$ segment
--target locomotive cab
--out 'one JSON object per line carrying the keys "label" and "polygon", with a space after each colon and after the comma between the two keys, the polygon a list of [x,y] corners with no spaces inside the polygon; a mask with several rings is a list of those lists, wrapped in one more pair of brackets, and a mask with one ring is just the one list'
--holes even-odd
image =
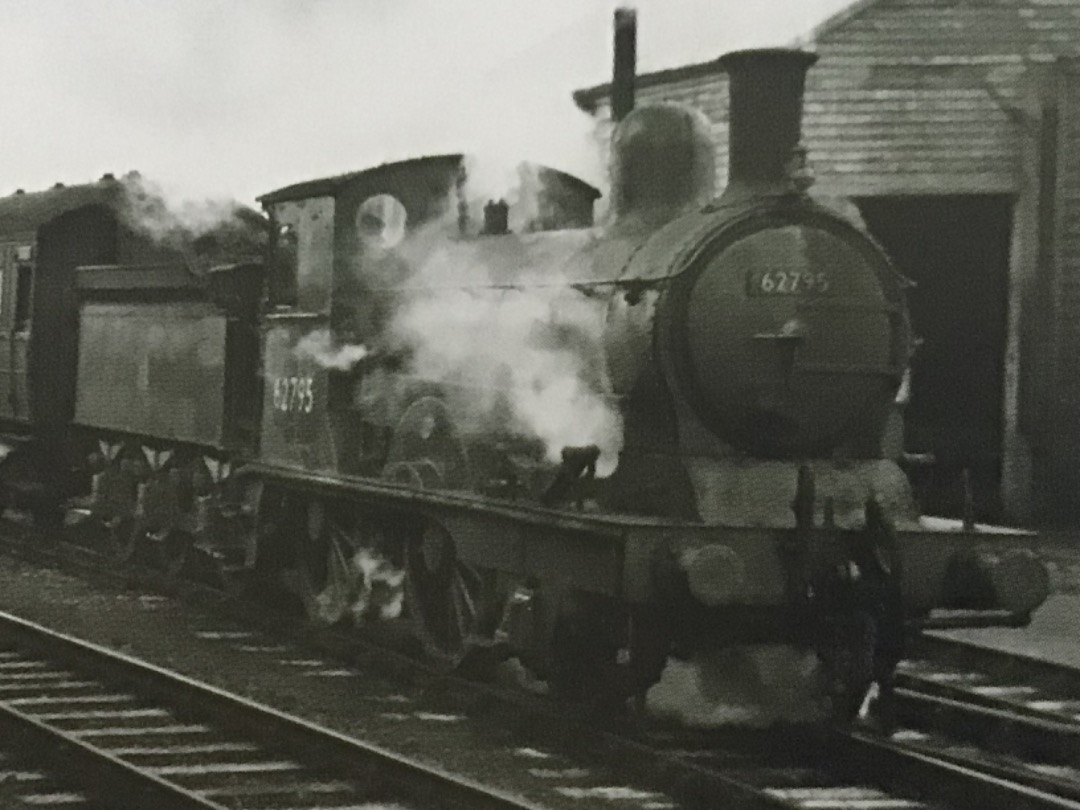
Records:
{"label": "locomotive cab", "polygon": [[[458,428],[447,413],[445,388],[403,370],[409,355],[393,338],[391,324],[405,301],[426,285],[439,284],[440,260],[446,258],[445,284],[453,286],[472,261],[500,268],[526,241],[538,246],[539,262],[554,255],[542,244],[549,231],[590,226],[596,189],[569,175],[529,163],[516,167],[519,196],[512,205],[480,197],[469,176],[475,160],[454,154],[420,158],[284,188],[260,198],[274,224],[271,251],[270,313],[267,319],[267,385],[263,452],[270,459],[306,469],[385,477],[402,447],[394,444],[396,435],[436,421],[440,455],[460,455]],[[433,482],[426,471],[406,470],[402,480],[456,487],[464,483],[460,477],[440,475]],[[573,255],[584,240],[578,239],[556,249]],[[411,404],[424,400],[415,412],[407,413]],[[481,266],[474,277],[486,284]],[[509,224],[527,233],[510,233]]]}

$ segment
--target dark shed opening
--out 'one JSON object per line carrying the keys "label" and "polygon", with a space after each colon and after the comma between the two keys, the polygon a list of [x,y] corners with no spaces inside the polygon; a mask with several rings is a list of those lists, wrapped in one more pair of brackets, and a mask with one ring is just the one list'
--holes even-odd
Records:
{"label": "dark shed opening", "polygon": [[977,519],[1000,520],[1002,515],[1001,491],[1004,367],[1007,332],[1008,276],[1013,199],[1007,195],[925,196],[864,198],[856,201],[871,233],[882,243],[899,270],[916,284],[908,293],[914,331],[920,342],[912,361],[911,397],[905,412],[905,451],[934,454],[935,462],[911,473],[927,513],[958,517],[964,514],[965,495],[964,470],[969,470]]}

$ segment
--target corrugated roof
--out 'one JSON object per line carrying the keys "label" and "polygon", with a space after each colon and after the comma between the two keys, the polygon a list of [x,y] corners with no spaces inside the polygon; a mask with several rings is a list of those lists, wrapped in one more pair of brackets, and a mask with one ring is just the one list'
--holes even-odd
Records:
{"label": "corrugated roof", "polygon": [[54,187],[44,191],[25,193],[16,193],[0,199],[0,238],[34,231],[44,223],[66,212],[90,205],[115,206],[123,195],[123,187],[118,181],[107,179],[96,183]]}

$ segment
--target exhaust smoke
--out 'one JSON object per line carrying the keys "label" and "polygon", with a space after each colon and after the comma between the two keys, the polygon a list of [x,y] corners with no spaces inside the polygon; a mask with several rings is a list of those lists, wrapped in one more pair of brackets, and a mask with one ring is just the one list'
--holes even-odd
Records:
{"label": "exhaust smoke", "polygon": [[817,657],[812,651],[803,651],[789,646],[759,644],[731,647],[704,652],[687,661],[670,659],[660,680],[647,694],[647,708],[652,714],[696,728],[713,728],[725,726],[746,726],[760,728],[783,724],[821,722],[827,715],[828,709],[824,683]]}
{"label": "exhaust smoke", "polygon": [[298,357],[312,360],[321,367],[339,371],[347,371],[371,353],[366,346],[349,344],[339,345],[335,342],[329,329],[321,329],[309,333],[299,340],[294,350]]}

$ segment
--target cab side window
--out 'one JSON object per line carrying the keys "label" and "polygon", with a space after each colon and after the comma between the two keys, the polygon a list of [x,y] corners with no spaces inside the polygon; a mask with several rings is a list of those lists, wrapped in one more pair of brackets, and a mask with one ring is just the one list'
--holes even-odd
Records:
{"label": "cab side window", "polygon": [[275,222],[271,239],[271,260],[269,281],[271,304],[275,306],[295,306],[297,295],[298,238],[295,224]]}
{"label": "cab side window", "polygon": [[330,307],[332,271],[334,258],[334,199],[330,197],[319,197],[278,203],[271,208],[271,218],[274,225],[272,251],[272,305],[295,306],[307,312],[328,313]]}

